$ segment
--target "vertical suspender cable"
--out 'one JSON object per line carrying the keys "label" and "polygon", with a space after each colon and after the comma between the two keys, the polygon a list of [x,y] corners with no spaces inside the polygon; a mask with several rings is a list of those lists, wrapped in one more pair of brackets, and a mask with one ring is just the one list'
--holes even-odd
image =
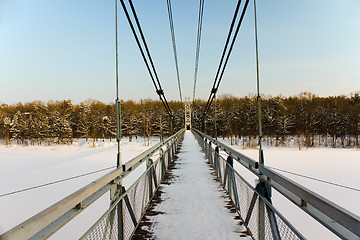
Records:
{"label": "vertical suspender cable", "polygon": [[172,12],[171,1],[169,0],[167,0],[167,5],[169,21],[171,34],[172,40],[173,50],[174,54],[175,64],[177,76],[179,93],[180,97],[180,101],[182,102],[182,95],[181,90],[180,77],[178,64],[177,53],[175,37],[175,34],[173,20]]}
{"label": "vertical suspender cable", "polygon": [[214,95],[214,134],[216,141],[217,139],[217,121],[216,123],[217,118],[215,117],[217,117],[216,112],[216,92]]}
{"label": "vertical suspender cable", "polygon": [[119,0],[115,0],[115,32],[116,62],[116,99],[115,103],[116,111],[116,138],[118,147],[117,152],[117,168],[118,168],[122,165],[121,160],[120,142],[121,136],[121,122],[120,124],[121,118],[121,107],[119,97],[119,88],[118,69],[118,16],[117,1]]}
{"label": "vertical suspender cable", "polygon": [[259,74],[258,45],[257,23],[256,4],[256,0],[254,0],[254,8],[255,28],[255,37],[256,57],[256,68],[257,88],[257,102],[258,120],[258,124],[259,144],[259,164],[264,164],[264,158],[262,144],[262,125],[261,106],[261,100],[259,84]]}
{"label": "vertical suspender cable", "polygon": [[200,48],[201,39],[202,27],[203,14],[204,0],[200,0],[199,11],[198,21],[197,40],[196,52],[195,63],[194,81],[193,94],[193,101],[195,101],[195,94],[197,77],[198,69],[199,58]]}

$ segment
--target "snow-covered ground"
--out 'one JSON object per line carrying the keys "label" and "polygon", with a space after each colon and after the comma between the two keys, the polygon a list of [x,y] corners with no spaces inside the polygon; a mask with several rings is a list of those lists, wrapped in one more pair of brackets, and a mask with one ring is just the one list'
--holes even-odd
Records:
{"label": "snow-covered ground", "polygon": [[[94,144],[90,141],[80,140],[71,145],[43,146],[30,146],[26,147],[15,145],[8,147],[0,144],[0,195],[10,192],[90,172],[109,167],[116,167],[116,159],[117,145],[116,141],[99,141]],[[0,197],[0,233],[3,233],[49,206],[53,204],[84,186],[104,175],[113,169],[109,169],[98,173],[53,185],[23,192],[7,196]],[[109,195],[106,194],[58,232],[50,239],[78,239],[98,218],[109,206]],[[142,138],[134,139],[131,143],[125,138],[121,140],[122,158],[124,163],[160,141],[155,137],[150,139],[150,146],[145,146],[146,141]]]}
{"label": "snow-covered ground", "polygon": [[[115,166],[116,162],[116,142],[97,142],[93,148],[91,142],[80,141],[70,146],[31,146],[25,147],[14,145],[10,147],[0,146],[0,195],[9,192],[105,168]],[[360,185],[358,178],[360,170],[360,151],[356,149],[345,149],[317,148],[299,151],[295,148],[268,147],[264,149],[266,165],[353,187],[359,189]],[[96,174],[57,184],[8,196],[0,197],[0,233],[4,232],[92,181],[104,175],[106,171]],[[274,191],[273,203],[308,239],[337,239],[334,235],[322,227]],[[358,205],[360,198],[360,192],[353,191],[282,173],[284,175],[296,181],[354,213],[360,216],[360,209]],[[69,224],[52,237],[52,239],[76,239],[109,207],[109,196],[107,193],[96,203],[77,217]],[[139,138],[130,143],[124,138],[122,144],[122,155],[124,162],[137,155],[148,148],[144,143],[144,138]],[[239,151],[257,160],[258,153],[256,149],[243,149]],[[250,183],[254,184],[253,175],[246,170],[240,170],[245,176],[249,176]],[[151,138],[150,146],[158,142],[158,138]]]}
{"label": "snow-covered ground", "polygon": [[[265,165],[323,180],[351,187],[356,189],[360,189],[360,182],[358,178],[360,171],[360,149],[352,148],[353,149],[333,148],[313,148],[298,150],[297,147],[288,148],[280,147],[264,147]],[[273,203],[275,206],[303,235],[309,239],[340,239],[333,234],[318,223],[276,191],[273,191]],[[308,179],[279,171],[279,173],[295,181],[353,213],[360,216],[360,208],[358,204],[360,200],[360,192]],[[232,145],[231,147],[248,156],[256,160],[258,159],[258,149],[244,149],[240,146]],[[252,173],[240,166],[236,168],[248,180],[250,184],[254,185],[256,179]],[[229,144],[230,142],[226,139],[221,141]]]}

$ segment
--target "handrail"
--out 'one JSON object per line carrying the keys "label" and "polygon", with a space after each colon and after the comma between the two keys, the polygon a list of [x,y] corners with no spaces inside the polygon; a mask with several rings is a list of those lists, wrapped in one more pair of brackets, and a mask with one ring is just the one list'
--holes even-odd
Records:
{"label": "handrail", "polygon": [[[0,235],[0,240],[42,239],[47,238],[54,234],[58,230],[109,190],[126,176],[140,164],[145,159],[151,157],[154,153],[162,148],[165,144],[174,143],[176,142],[172,140],[179,138],[184,131],[184,128],[171,136],[165,141],[158,144],[129,161],[132,164],[125,163],[122,168],[116,169],[110,172],[61,200],[8,231]],[[126,168],[126,172],[122,170]]]}
{"label": "handrail", "polygon": [[[277,214],[281,220],[285,222],[288,227],[301,239],[305,239],[295,228],[270,202],[257,191],[248,181],[235,170],[233,166],[226,166],[229,168],[233,171],[234,171],[234,174],[242,180],[247,186],[249,188],[259,196],[259,198],[261,198],[271,210]],[[225,160],[222,155],[221,157],[219,154],[219,156],[224,162]]]}
{"label": "handrail", "polygon": [[111,204],[108,210],[105,211],[102,215],[83,235],[83,236],[80,237],[80,239],[85,239],[108,214],[109,216],[109,214],[128,193],[129,192],[131,191],[142,177],[147,175],[150,170],[151,172],[151,168],[148,168],[125,192],[120,195],[117,199],[117,200],[112,203]]}
{"label": "handrail", "polygon": [[248,168],[250,167],[252,168],[252,172],[256,174],[259,173],[255,170],[258,168],[258,162],[257,162],[245,155],[229,147],[225,144],[218,141],[210,136],[203,133],[196,129],[191,129],[203,137],[207,139],[218,146],[218,147],[229,155],[230,155],[236,158],[238,162]]}
{"label": "handrail", "polygon": [[177,137],[185,131],[186,130],[182,129],[176,133],[172,136],[167,139],[163,142],[160,142],[151,148],[142,153],[136,157],[130,160],[124,164],[122,166],[124,172],[125,172],[132,169],[133,170],[135,166],[138,166],[138,164],[143,162],[145,159],[154,154],[154,152],[158,151],[160,147],[166,145],[172,141],[173,141],[173,139]]}
{"label": "handrail", "polygon": [[292,202],[311,216],[339,237],[343,239],[359,239],[360,235],[360,217],[343,208],[327,199],[278,173],[272,170],[250,158],[242,154],[230,147],[203,133],[196,129],[193,129],[194,132],[201,136],[204,140],[212,143],[224,151],[253,173],[258,175],[262,175],[270,185]]}

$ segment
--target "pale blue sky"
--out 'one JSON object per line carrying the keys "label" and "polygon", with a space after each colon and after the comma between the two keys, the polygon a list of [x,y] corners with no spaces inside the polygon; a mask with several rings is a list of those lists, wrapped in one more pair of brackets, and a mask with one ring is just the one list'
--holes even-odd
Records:
{"label": "pale blue sky", "polygon": [[[108,103],[115,100],[115,81],[114,0],[0,0],[0,103],[13,103],[40,100],[44,101],[53,100],[71,99],[76,103],[92,98]],[[303,0],[299,1],[279,0],[257,0],[258,14],[261,92],[267,95],[278,95],[291,96],[307,90],[321,96],[349,94],[360,90],[360,0]],[[136,8],[166,96],[170,100],[178,100],[179,97],[165,0],[133,0]],[[234,10],[237,0],[205,0],[203,33],[196,96],[206,100],[209,95]],[[256,92],[253,3],[251,1],[225,74],[219,89],[219,94],[229,93],[235,96],[244,96]],[[119,5],[119,45],[120,98],[137,100],[147,98],[157,99],[154,89],[122,11]],[[173,13],[183,96],[192,97],[197,24],[198,0],[172,0]]]}

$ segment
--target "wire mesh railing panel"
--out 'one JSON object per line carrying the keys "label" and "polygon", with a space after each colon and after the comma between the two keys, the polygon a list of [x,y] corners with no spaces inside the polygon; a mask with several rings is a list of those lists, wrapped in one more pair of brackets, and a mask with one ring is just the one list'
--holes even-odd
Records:
{"label": "wire mesh railing panel", "polygon": [[235,179],[237,187],[236,191],[237,190],[239,198],[239,203],[240,207],[239,209],[241,217],[244,219],[246,218],[246,215],[250,207],[252,197],[254,193],[241,178],[237,175],[235,175]]}
{"label": "wire mesh railing panel", "polygon": [[[295,239],[293,240],[300,239],[298,240],[303,239],[303,237],[298,235],[293,229],[289,227],[289,224],[285,222],[283,218],[279,216],[280,215],[269,208],[267,208],[268,216],[272,211],[275,216],[275,220],[281,239]],[[270,217],[269,220],[270,222]]]}
{"label": "wire mesh railing panel", "polygon": [[[234,204],[236,201],[235,196],[237,191],[239,201],[238,211],[240,214],[240,216],[244,221],[249,214],[250,217],[247,226],[246,226],[254,239],[304,239],[292,226],[286,219],[282,216],[278,212],[268,201],[264,200],[259,201],[259,194],[252,188],[237,174],[235,174],[236,189],[234,189],[230,195]],[[255,197],[256,199],[255,203],[251,204]]]}
{"label": "wire mesh railing panel", "polygon": [[85,239],[88,240],[96,240],[100,239],[109,240],[117,240],[118,238],[118,222],[117,207],[114,207],[112,211],[108,213],[106,217],[101,220],[97,225]]}
{"label": "wire mesh railing panel", "polygon": [[135,230],[135,227],[132,221],[129,208],[126,207],[125,201],[123,201],[123,235],[124,233],[123,239],[127,240],[131,238],[132,235]]}
{"label": "wire mesh railing panel", "polygon": [[279,239],[274,236],[278,235],[280,236],[280,235],[278,231],[276,219],[272,222],[276,225],[272,227],[270,223],[270,218],[269,214],[273,214],[267,210],[269,210],[267,207],[266,210],[265,210],[267,214],[264,214],[264,225],[265,225],[264,229],[264,233],[265,239]]}
{"label": "wire mesh railing panel", "polygon": [[[156,190],[156,186],[154,180],[159,184],[161,180],[161,168],[162,166],[161,161],[156,161],[132,186],[128,189],[119,204],[122,206],[123,239],[131,239],[132,236],[146,209],[152,195],[153,196]],[[85,239],[110,239],[108,240],[118,239],[118,205],[113,210],[108,213],[92,230]],[[155,179],[153,174],[154,172],[156,177]],[[152,190],[152,193],[148,192]]]}
{"label": "wire mesh railing panel", "polygon": [[259,201],[257,197],[251,216],[250,214],[250,217],[249,222],[246,227],[247,227],[251,235],[254,239],[259,239],[259,205]]}
{"label": "wire mesh railing panel", "polygon": [[143,204],[144,195],[145,193],[144,189],[146,188],[146,184],[145,183],[146,179],[147,178],[143,177],[138,182],[135,188],[132,201],[130,200],[131,205],[133,206],[133,210],[137,221],[140,221],[142,214],[145,209],[144,209],[147,204],[147,202]]}

